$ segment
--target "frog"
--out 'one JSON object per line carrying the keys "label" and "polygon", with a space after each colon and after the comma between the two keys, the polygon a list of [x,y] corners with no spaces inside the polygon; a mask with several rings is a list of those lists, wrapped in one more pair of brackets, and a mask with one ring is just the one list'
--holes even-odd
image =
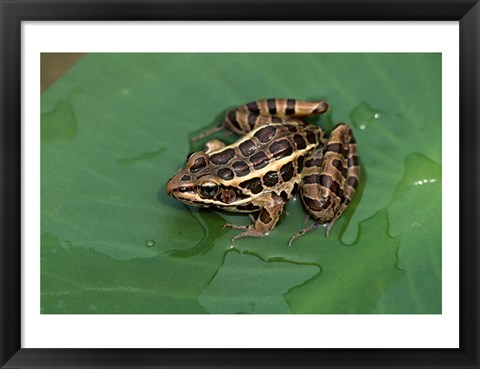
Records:
{"label": "frog", "polygon": [[207,141],[202,150],[189,154],[185,165],[170,178],[165,186],[167,194],[187,205],[239,213],[248,213],[253,221],[247,226],[228,223],[223,226],[241,231],[232,238],[232,242],[243,237],[260,237],[268,235],[283,217],[286,203],[299,194],[308,216],[313,222],[291,237],[288,242],[289,247],[295,239],[323,225],[326,227],[326,236],[352,200],[360,181],[360,168],[356,141],[350,126],[342,122],[337,124],[328,135],[321,127],[307,122],[306,118],[325,113],[330,106],[323,100],[309,101],[287,98],[270,98],[253,101],[230,110],[218,125],[194,138],[195,142],[223,128],[239,136],[235,142],[228,145],[217,139]]}

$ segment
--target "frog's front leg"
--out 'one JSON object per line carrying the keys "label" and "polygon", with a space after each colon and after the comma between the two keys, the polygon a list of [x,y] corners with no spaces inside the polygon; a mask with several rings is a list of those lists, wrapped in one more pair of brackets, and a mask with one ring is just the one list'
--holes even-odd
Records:
{"label": "frog's front leg", "polygon": [[248,226],[239,226],[228,223],[223,226],[235,229],[243,229],[244,231],[232,238],[232,242],[241,237],[260,237],[268,234],[276,225],[280,219],[285,205],[285,200],[279,196],[272,194],[265,194],[267,195],[255,199],[255,204],[261,207],[260,213],[255,221]]}

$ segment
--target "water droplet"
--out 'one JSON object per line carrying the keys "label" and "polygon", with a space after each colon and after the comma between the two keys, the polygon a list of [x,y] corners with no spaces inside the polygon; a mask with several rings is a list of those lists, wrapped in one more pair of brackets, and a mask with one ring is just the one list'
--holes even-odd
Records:
{"label": "water droplet", "polygon": [[416,181],[412,184],[416,185],[414,186],[421,185],[429,183],[433,183],[436,182],[436,179],[434,178],[430,179],[425,179]]}
{"label": "water droplet", "polygon": [[145,243],[146,246],[149,247],[153,247],[155,245],[155,241],[153,240],[147,240]]}
{"label": "water droplet", "polygon": [[432,185],[436,185],[441,182],[441,165],[433,161],[424,155],[417,153],[412,153],[405,158],[405,171],[403,179],[397,186],[394,196],[395,199],[399,198],[404,195],[411,186],[423,186],[427,184]]}
{"label": "water droplet", "polygon": [[374,109],[366,103],[362,102],[351,111],[350,116],[353,125],[361,130],[366,130],[371,123],[375,119],[380,119],[380,114],[377,109]]}

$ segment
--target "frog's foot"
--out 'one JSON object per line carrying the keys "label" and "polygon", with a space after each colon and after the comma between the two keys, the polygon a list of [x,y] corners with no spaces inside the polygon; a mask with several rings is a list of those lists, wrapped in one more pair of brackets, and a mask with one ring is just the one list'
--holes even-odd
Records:
{"label": "frog's foot", "polygon": [[337,211],[334,216],[330,221],[326,228],[326,236],[328,239],[330,231],[335,222],[339,219],[340,215],[342,214],[345,209],[347,205],[344,203],[342,203],[340,207]]}
{"label": "frog's foot", "polygon": [[204,138],[223,129],[225,126],[223,122],[216,126],[209,129],[191,138],[191,142],[195,142]]}
{"label": "frog's foot", "polygon": [[330,230],[335,222],[336,218],[335,220],[333,220],[328,224],[326,228],[326,232],[325,234],[328,239],[330,231]]}
{"label": "frog's foot", "polygon": [[260,232],[253,227],[253,224],[252,226],[248,226],[245,231],[238,234],[232,238],[232,244],[236,240],[243,237],[262,237],[267,235],[261,232]]}
{"label": "frog's foot", "polygon": [[297,238],[309,232],[314,230],[320,226],[321,226],[321,224],[317,222],[316,222],[306,227],[297,233],[289,239],[288,246],[291,247],[293,241]]}
{"label": "frog's foot", "polygon": [[260,237],[265,236],[265,234],[255,229],[253,225],[245,226],[243,226],[228,223],[224,224],[223,228],[229,228],[241,230],[245,231],[238,234],[232,238],[232,242],[233,242],[239,238],[246,237]]}

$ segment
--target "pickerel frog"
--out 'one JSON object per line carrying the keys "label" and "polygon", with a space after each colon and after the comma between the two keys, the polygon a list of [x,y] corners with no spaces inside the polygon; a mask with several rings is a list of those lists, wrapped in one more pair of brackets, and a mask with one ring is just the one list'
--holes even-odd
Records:
{"label": "pickerel frog", "polygon": [[321,128],[305,122],[303,118],[326,112],[329,105],[323,101],[304,101],[292,99],[267,99],[252,102],[229,111],[219,126],[198,137],[203,137],[218,129],[226,128],[241,136],[236,142],[227,146],[219,140],[208,140],[203,150],[193,153],[188,157],[185,167],[179,170],[167,183],[166,190],[168,194],[186,204],[202,207],[216,208],[232,212],[259,213],[250,226],[224,225],[231,228],[244,230],[231,240],[247,236],[257,237],[268,234],[280,219],[286,202],[299,190],[302,201],[309,215],[315,222],[290,238],[289,246],[294,239],[328,222],[326,235],[352,199],[359,182],[359,166],[356,143],[350,127],[340,122],[327,137]]}

